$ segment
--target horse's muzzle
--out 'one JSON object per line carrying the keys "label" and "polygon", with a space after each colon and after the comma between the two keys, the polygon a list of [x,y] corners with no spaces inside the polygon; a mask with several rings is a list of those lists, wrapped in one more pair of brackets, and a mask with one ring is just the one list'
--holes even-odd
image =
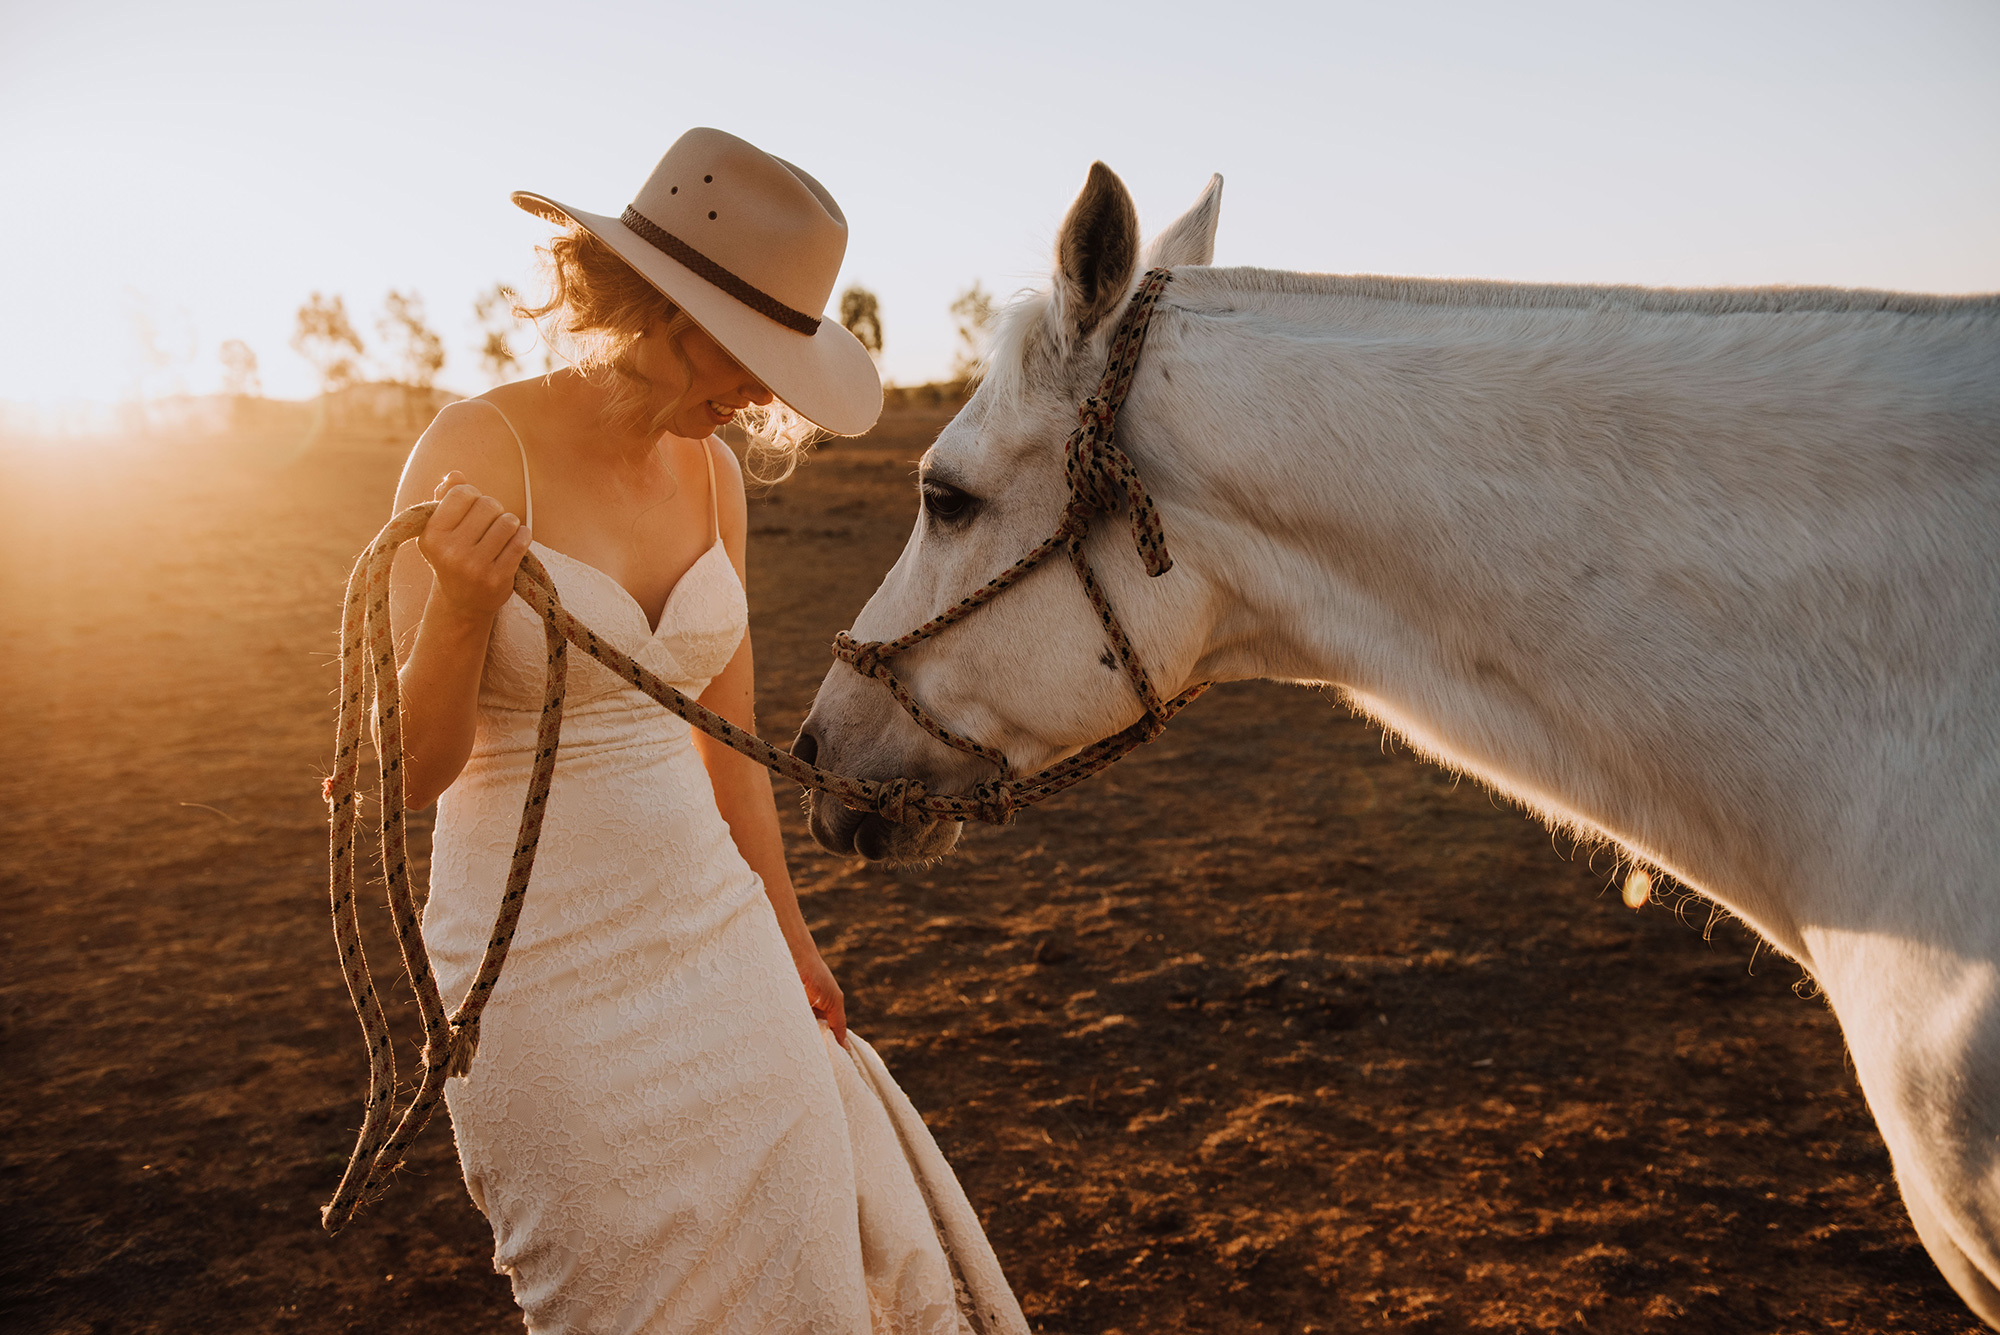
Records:
{"label": "horse's muzzle", "polygon": [[[811,835],[821,847],[840,856],[860,856],[872,862],[895,863],[920,862],[944,856],[954,848],[963,825],[957,822],[926,821],[916,825],[898,824],[876,814],[853,810],[826,793],[808,791],[805,795],[805,810]],[[790,748],[791,754],[809,764],[817,764],[821,749],[820,740],[809,725],[802,728]]]}

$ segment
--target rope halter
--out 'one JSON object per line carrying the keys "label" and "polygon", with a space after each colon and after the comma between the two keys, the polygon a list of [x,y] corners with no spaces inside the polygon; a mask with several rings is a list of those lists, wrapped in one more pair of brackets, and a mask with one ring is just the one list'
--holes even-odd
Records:
{"label": "rope halter", "polygon": [[[1132,460],[1115,443],[1116,418],[1132,385],[1152,312],[1172,275],[1169,269],[1150,269],[1128,304],[1112,339],[1099,389],[1079,404],[1078,424],[1066,441],[1063,461],[1070,494],[1054,532],[1028,554],[974,592],[906,634],[889,641],[858,641],[845,631],[836,636],[833,656],[863,675],[879,680],[918,725],[940,742],[991,763],[1002,776],[992,784],[994,801],[1015,795],[1010,765],[1001,751],[950,730],[921,705],[888,665],[889,661],[965,619],[1060,550],[1067,553],[1102,624],[1116,656],[1145,711],[1139,725],[1163,724],[1206,686],[1168,702],[1161,699],[1083,551],[1095,516],[1116,514],[1122,503],[1129,511],[1134,543],[1149,577],[1158,577],[1173,567],[1158,512]],[[1158,735],[1156,726],[1140,740]]]}

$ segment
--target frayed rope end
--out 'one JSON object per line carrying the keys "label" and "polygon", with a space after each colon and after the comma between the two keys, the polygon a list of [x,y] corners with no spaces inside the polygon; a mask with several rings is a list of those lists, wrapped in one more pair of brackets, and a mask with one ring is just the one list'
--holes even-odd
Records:
{"label": "frayed rope end", "polygon": [[469,1076],[479,1045],[479,1021],[475,1018],[464,1022],[451,1024],[442,1055],[438,1052],[436,1044],[426,1044],[421,1055],[423,1066],[430,1067],[442,1061],[446,1078],[460,1078]]}
{"label": "frayed rope end", "polygon": [[479,1023],[476,1018],[453,1026],[445,1072],[446,1076],[462,1078],[469,1076],[479,1043]]}

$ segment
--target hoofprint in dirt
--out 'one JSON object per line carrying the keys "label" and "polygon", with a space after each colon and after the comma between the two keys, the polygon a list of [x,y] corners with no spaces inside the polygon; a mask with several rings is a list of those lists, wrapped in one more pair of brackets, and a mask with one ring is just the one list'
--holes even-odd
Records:
{"label": "hoofprint in dirt", "polygon": [[[1705,906],[1622,908],[1603,861],[1399,753],[1318,694],[1256,685],[1217,690],[1150,748],[1007,829],[974,829],[948,864],[887,872],[814,850],[787,794],[784,809],[805,908],[849,994],[855,1026],[877,1044],[955,1163],[1035,1324],[1064,1332],[1473,1330],[1962,1332],[1977,1329],[1910,1234],[1829,1014],[1726,921],[1704,941]],[[384,1200],[334,1240],[317,1227],[358,1118],[365,1065],[326,929],[322,802],[339,591],[352,557],[385,519],[404,442],[346,440],[288,459],[273,441],[222,447],[151,446],[6,456],[4,559],[0,981],[10,1078],[0,1111],[0,1325],[25,1331],[501,1331],[520,1328],[439,1122]],[[910,465],[945,417],[913,411],[825,452],[752,511],[752,591],[767,736],[789,736],[826,664],[826,648],[900,549],[914,506]],[[394,950],[371,903],[370,952],[385,967]]]}

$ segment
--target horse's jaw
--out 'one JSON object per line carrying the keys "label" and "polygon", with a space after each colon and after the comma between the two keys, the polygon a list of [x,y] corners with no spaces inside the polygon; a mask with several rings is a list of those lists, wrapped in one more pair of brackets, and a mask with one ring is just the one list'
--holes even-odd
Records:
{"label": "horse's jaw", "polygon": [[878,815],[851,810],[826,793],[815,792],[807,795],[806,806],[809,828],[814,840],[827,851],[842,856],[859,856],[871,862],[900,865],[930,862],[945,857],[957,847],[963,823],[930,821],[915,825],[893,823]]}

